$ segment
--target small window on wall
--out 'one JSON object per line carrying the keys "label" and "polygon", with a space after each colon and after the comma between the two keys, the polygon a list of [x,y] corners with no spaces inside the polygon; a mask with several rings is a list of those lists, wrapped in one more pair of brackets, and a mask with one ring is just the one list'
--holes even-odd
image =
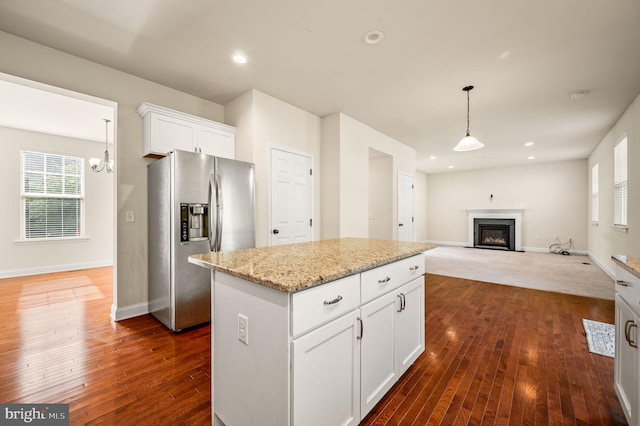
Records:
{"label": "small window on wall", "polygon": [[599,210],[598,201],[598,196],[599,192],[598,185],[598,164],[596,164],[592,167],[591,180],[591,219],[593,223],[598,222],[598,208]]}
{"label": "small window on wall", "polygon": [[615,145],[614,150],[614,226],[627,228],[627,187],[628,183],[627,178],[627,137],[625,136],[622,140]]}
{"label": "small window on wall", "polygon": [[37,152],[21,151],[21,235],[23,240],[43,240],[80,237],[83,233],[84,173],[84,163],[82,158]]}

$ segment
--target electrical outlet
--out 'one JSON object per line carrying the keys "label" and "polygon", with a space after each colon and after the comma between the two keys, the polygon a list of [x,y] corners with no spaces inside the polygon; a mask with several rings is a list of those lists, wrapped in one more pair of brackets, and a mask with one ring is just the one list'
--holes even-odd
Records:
{"label": "electrical outlet", "polygon": [[238,340],[248,346],[249,325],[249,321],[248,317],[244,315],[239,313],[238,316]]}

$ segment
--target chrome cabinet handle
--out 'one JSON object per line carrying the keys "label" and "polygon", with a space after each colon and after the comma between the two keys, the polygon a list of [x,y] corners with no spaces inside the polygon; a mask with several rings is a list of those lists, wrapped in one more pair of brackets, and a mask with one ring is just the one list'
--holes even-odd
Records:
{"label": "chrome cabinet handle", "polygon": [[389,282],[391,279],[390,277],[386,277],[386,278],[382,280],[378,280],[378,283],[382,284],[385,283]]}
{"label": "chrome cabinet handle", "polygon": [[627,320],[625,323],[624,331],[625,335],[625,339],[629,344],[629,324],[634,322],[632,321],[634,320]]}
{"label": "chrome cabinet handle", "polygon": [[406,307],[406,298],[404,294],[405,293],[400,293],[401,297],[402,304],[401,305],[401,310],[404,311]]}
{"label": "chrome cabinet handle", "polygon": [[412,271],[415,271],[419,269],[419,265],[415,265],[415,266],[409,268],[411,272]]}
{"label": "chrome cabinet handle", "polygon": [[327,300],[324,301],[324,305],[331,305],[335,304],[339,302],[343,299],[341,295],[338,295],[335,299],[327,301]]}
{"label": "chrome cabinet handle", "polygon": [[616,284],[619,285],[627,287],[629,286],[629,282],[622,280],[616,280]]}
{"label": "chrome cabinet handle", "polygon": [[361,340],[363,336],[363,322],[361,318],[359,317],[357,317],[357,320],[359,324],[359,329],[360,333],[357,337],[358,340]]}
{"label": "chrome cabinet handle", "polygon": [[399,294],[396,296],[399,300],[399,304],[398,308],[396,312],[401,312],[403,310],[402,295],[403,294]]}

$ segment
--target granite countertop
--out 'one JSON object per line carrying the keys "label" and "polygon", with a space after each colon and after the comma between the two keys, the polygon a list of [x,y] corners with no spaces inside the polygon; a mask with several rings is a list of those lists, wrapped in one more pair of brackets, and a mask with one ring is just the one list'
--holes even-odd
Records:
{"label": "granite countertop", "polygon": [[631,256],[619,255],[615,255],[611,257],[616,263],[620,265],[625,269],[640,279],[640,258]]}
{"label": "granite countertop", "polygon": [[371,239],[343,238],[285,245],[224,252],[199,254],[190,256],[188,262],[218,271],[283,292],[294,292],[364,271],[418,254],[436,247],[434,244]]}

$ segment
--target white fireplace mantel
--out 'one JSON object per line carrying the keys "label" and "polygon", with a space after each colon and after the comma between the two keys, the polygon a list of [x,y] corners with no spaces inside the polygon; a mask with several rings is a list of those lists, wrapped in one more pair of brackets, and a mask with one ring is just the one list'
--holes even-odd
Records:
{"label": "white fireplace mantel", "polygon": [[522,251],[521,233],[522,225],[522,217],[524,213],[524,209],[489,209],[485,208],[483,209],[467,209],[468,215],[468,226],[469,246],[474,247],[474,219],[515,219],[515,251]]}

